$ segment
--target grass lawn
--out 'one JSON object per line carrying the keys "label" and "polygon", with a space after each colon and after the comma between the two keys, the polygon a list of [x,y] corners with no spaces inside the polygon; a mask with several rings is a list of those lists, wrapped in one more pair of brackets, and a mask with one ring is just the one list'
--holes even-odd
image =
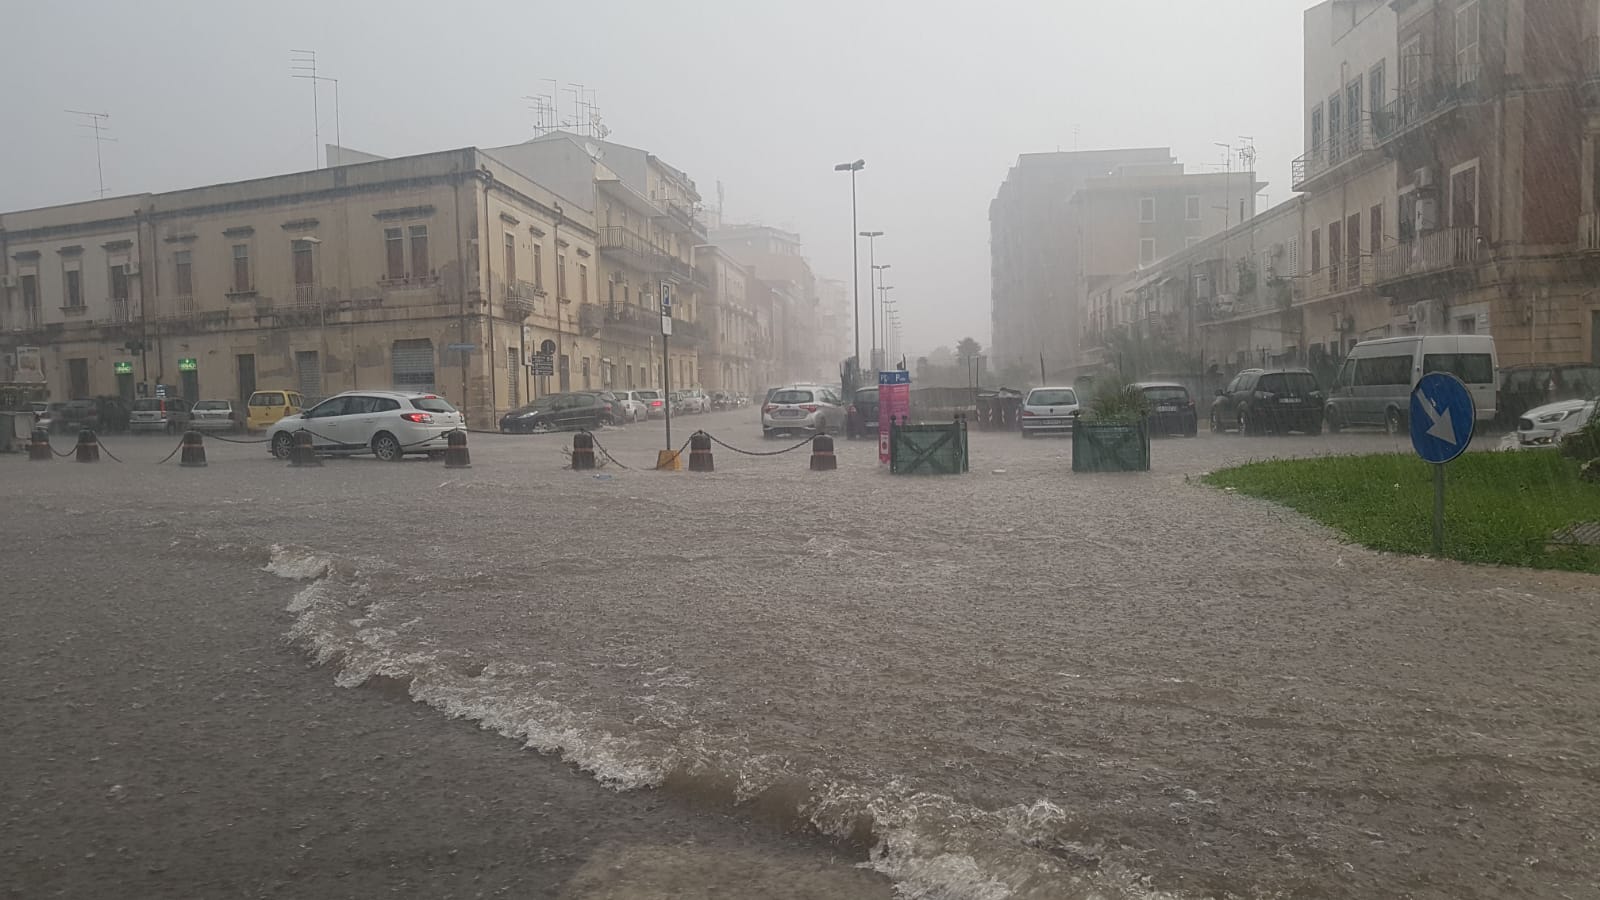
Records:
{"label": "grass lawn", "polygon": [[[1577,463],[1552,452],[1481,452],[1465,454],[1447,467],[1445,556],[1462,561],[1600,573],[1600,548],[1551,548],[1546,543],[1553,532],[1574,523],[1600,520],[1600,486],[1579,481]],[[1431,553],[1432,468],[1412,455],[1387,454],[1259,462],[1207,474],[1206,483],[1283,504],[1337,530],[1356,543],[1382,551],[1420,555]]]}

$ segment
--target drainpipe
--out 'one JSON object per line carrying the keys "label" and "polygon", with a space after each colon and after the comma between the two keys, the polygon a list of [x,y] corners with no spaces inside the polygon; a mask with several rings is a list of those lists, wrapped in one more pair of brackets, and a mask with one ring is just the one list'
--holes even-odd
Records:
{"label": "drainpipe", "polygon": [[[459,295],[459,303],[458,340],[463,341],[467,330],[466,324],[467,314],[466,310],[467,294],[466,267],[466,250],[461,226],[462,212],[460,201],[460,185],[465,176],[457,169],[457,177],[453,181],[454,214],[457,245],[457,275]],[[468,375],[466,359],[464,355],[461,364],[462,392],[460,399],[463,409],[467,404],[467,395]]]}
{"label": "drainpipe", "polygon": [[497,362],[495,355],[494,329],[495,325],[492,268],[493,248],[488,239],[490,227],[489,194],[495,182],[493,174],[485,167],[478,170],[483,186],[483,223],[480,240],[480,250],[484,259],[484,281],[488,293],[486,310],[487,324],[486,350],[483,355],[485,372],[489,385],[489,421],[493,423],[499,420],[494,414],[497,410],[497,391],[495,373]]}

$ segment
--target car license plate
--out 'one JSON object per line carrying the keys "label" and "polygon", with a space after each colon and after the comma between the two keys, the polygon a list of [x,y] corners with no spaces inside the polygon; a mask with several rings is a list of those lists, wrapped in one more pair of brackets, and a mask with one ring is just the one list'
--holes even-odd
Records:
{"label": "car license plate", "polygon": [[1177,410],[1176,406],[1168,405],[1162,405],[1157,407],[1158,412],[1176,412]]}
{"label": "car license plate", "polygon": [[777,411],[776,416],[786,418],[794,418],[804,416],[803,412],[799,410],[793,410],[786,409]]}
{"label": "car license plate", "polygon": [[1281,404],[1298,404],[1302,403],[1302,400],[1298,398],[1281,398],[1277,401]]}

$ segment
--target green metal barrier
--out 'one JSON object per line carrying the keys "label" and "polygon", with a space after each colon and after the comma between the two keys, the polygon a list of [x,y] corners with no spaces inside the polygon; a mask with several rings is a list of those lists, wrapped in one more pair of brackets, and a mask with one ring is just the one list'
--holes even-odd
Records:
{"label": "green metal barrier", "polygon": [[1072,441],[1072,468],[1074,472],[1133,472],[1150,470],[1150,439],[1148,423],[1142,420],[1135,423],[1088,422],[1080,420],[1074,425]]}
{"label": "green metal barrier", "polygon": [[967,423],[964,418],[957,418],[954,422],[946,424],[910,424],[906,421],[891,422],[890,439],[890,472],[897,475],[924,474],[945,475],[967,473],[969,466]]}

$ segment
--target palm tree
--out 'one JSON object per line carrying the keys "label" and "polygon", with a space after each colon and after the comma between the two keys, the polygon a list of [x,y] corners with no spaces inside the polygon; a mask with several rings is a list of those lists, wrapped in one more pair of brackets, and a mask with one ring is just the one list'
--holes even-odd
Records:
{"label": "palm tree", "polygon": [[965,337],[959,341],[956,350],[956,354],[959,360],[965,365],[970,360],[976,358],[981,355],[981,345],[974,339],[970,337]]}

